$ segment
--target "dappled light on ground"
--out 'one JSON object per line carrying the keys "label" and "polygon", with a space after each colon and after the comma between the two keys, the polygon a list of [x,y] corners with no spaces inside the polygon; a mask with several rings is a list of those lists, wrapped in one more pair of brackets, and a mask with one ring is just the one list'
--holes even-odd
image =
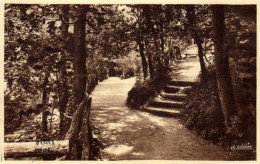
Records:
{"label": "dappled light on ground", "polygon": [[148,160],[157,159],[165,160],[169,159],[180,160],[190,159],[197,160],[221,160],[228,159],[228,155],[218,146],[214,145],[209,142],[202,139],[194,133],[184,128],[178,119],[160,117],[138,110],[130,109],[125,106],[128,91],[134,86],[135,78],[126,79],[122,80],[116,77],[112,77],[100,83],[96,88],[91,96],[93,98],[91,114],[91,119],[100,132],[97,137],[104,147],[102,151],[102,160],[140,160],[144,159]]}
{"label": "dappled light on ground", "polygon": [[110,146],[104,149],[105,152],[109,154],[112,154],[116,156],[122,155],[130,153],[133,149],[133,146],[121,145],[114,145]]}
{"label": "dappled light on ground", "polygon": [[143,113],[145,112],[141,113],[140,114],[153,123],[160,126],[165,126],[166,125],[164,121],[164,118],[156,117],[155,117],[152,115],[148,113]]}

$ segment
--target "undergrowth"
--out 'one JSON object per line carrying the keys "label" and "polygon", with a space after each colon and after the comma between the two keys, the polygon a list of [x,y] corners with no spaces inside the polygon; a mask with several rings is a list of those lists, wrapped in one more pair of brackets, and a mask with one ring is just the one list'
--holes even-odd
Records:
{"label": "undergrowth", "polygon": [[189,129],[195,129],[200,136],[205,139],[211,139],[215,143],[219,142],[222,136],[224,136],[223,132],[225,131],[224,118],[221,110],[220,101],[218,96],[217,87],[217,82],[215,77],[215,73],[216,72],[212,71],[207,73],[205,80],[194,85],[186,101],[185,106],[183,113],[183,119],[185,126]]}
{"label": "undergrowth", "polygon": [[149,79],[142,81],[137,81],[135,85],[128,93],[128,95],[126,105],[131,108],[136,109],[148,102],[149,100],[153,98],[158,94],[159,94],[162,89],[163,89],[170,79],[169,75],[168,74],[169,70],[168,68],[164,68],[164,71],[159,71],[161,72],[165,72],[159,74],[153,79]]}
{"label": "undergrowth", "polygon": [[[253,150],[255,150],[254,136],[248,136],[248,127],[243,126],[243,117],[239,112],[235,115],[231,117],[231,126],[227,130],[224,124],[224,117],[221,108],[216,77],[216,74],[214,68],[210,68],[207,72],[205,79],[196,84],[192,87],[191,91],[186,100],[184,109],[182,113],[182,120],[186,128],[196,131],[198,135],[207,140],[211,140],[215,144],[219,144],[221,145],[232,154],[232,153],[239,157],[238,158],[242,160],[246,160],[255,159],[255,151],[232,151],[231,147],[239,145],[253,145]],[[241,155],[241,153],[245,154],[247,155]],[[234,96],[239,96],[238,94]]]}

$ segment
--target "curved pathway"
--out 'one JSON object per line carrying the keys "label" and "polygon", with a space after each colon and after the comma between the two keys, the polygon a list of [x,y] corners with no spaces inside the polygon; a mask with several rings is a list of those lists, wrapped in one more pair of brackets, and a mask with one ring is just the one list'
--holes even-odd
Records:
{"label": "curved pathway", "polygon": [[178,119],[161,117],[137,110],[129,109],[125,104],[128,91],[134,86],[135,78],[133,78],[122,80],[116,77],[111,77],[108,79],[100,82],[92,94],[92,104],[91,119],[100,132],[97,136],[102,143],[104,148],[101,156],[102,160],[154,160],[158,159],[163,160],[228,160],[228,154],[220,147],[202,139],[194,133],[184,128]]}

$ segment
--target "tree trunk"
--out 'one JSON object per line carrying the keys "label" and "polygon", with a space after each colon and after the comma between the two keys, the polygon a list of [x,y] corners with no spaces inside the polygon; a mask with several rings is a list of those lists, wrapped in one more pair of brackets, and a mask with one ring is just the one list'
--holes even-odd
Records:
{"label": "tree trunk", "polygon": [[195,13],[194,12],[194,5],[190,5],[188,6],[187,7],[187,16],[190,26],[191,27],[187,27],[190,29],[192,36],[194,39],[194,40],[197,45],[198,49],[198,53],[201,69],[202,74],[202,78],[205,77],[206,70],[205,63],[203,57],[203,50],[202,43],[200,39],[196,30],[195,29],[196,21],[195,23],[194,17]]}
{"label": "tree trunk", "polygon": [[160,23],[161,31],[160,35],[161,45],[161,49],[163,56],[163,58],[164,62],[163,60],[164,64],[163,62],[165,68],[167,68],[169,65],[169,61],[168,56],[165,52],[165,48],[164,43],[165,45],[164,33],[163,29],[164,25],[163,27],[163,22]]}
{"label": "tree trunk", "polygon": [[146,79],[147,75],[147,63],[144,52],[144,46],[142,41],[142,37],[140,36],[141,34],[142,36],[141,31],[138,39],[138,42],[139,50],[142,62],[143,71],[144,77],[144,81]]}
{"label": "tree trunk", "polygon": [[155,75],[159,75],[161,73],[162,67],[160,54],[157,53],[160,53],[159,48],[157,42],[157,35],[154,27],[151,23],[150,26],[152,29],[153,36],[155,49],[156,50],[155,55],[158,65],[156,71],[157,74]]}
{"label": "tree trunk", "polygon": [[152,61],[151,57],[152,59],[150,52],[149,54],[148,43],[149,45],[148,41],[145,45],[146,49],[146,53],[148,57],[148,63],[149,67],[150,79],[154,79],[154,70]]}
{"label": "tree trunk", "polygon": [[213,7],[213,15],[214,37],[214,48],[216,67],[217,80],[218,84],[219,95],[221,103],[221,105],[225,120],[225,124],[228,128],[230,125],[230,116],[231,116],[236,113],[236,110],[232,86],[230,73],[229,66],[229,62],[227,54],[224,53],[224,43],[225,29],[224,6],[222,5],[216,5],[214,6]]}
{"label": "tree trunk", "polygon": [[139,7],[138,9],[140,16],[139,14],[138,21],[138,30],[137,43],[139,47],[139,51],[141,58],[142,62],[142,66],[143,70],[144,80],[146,80],[147,74],[147,63],[144,52],[143,36],[143,27],[141,18],[143,13],[142,12],[141,7]]}
{"label": "tree trunk", "polygon": [[[66,66],[66,60],[67,56],[66,55],[67,53],[66,48],[66,44],[64,44],[64,47],[62,47],[63,51],[63,58],[62,62],[60,78],[59,78],[61,82],[59,86],[59,90],[61,91],[59,106],[60,110],[60,134],[64,134],[68,129],[68,128],[69,127],[64,125],[65,121],[64,113],[66,110],[66,104],[67,106],[69,96],[66,77],[67,77]],[[63,20],[62,25],[61,36],[64,40],[62,41],[65,43],[67,39],[68,37],[69,19],[68,15],[69,11],[69,5],[68,7],[67,5],[62,8],[63,15],[62,16]]]}
{"label": "tree trunk", "polygon": [[[78,10],[76,12],[74,26],[74,105],[75,107],[80,106],[80,103],[84,100],[86,88],[86,82],[87,78],[86,71],[86,38],[85,40],[86,35],[85,31],[86,15],[86,7],[82,5],[80,5]],[[77,150],[81,149],[81,145],[79,144],[77,139],[74,139],[75,142],[72,144],[76,144],[76,150]],[[77,127],[80,128],[80,125]],[[78,136],[78,134],[75,135]]]}
{"label": "tree trunk", "polygon": [[154,26],[155,24],[151,20],[151,15],[150,10],[148,5],[144,5],[143,7],[144,13],[146,18],[147,26],[151,31],[153,35],[154,45],[153,45],[155,48],[154,59],[155,59],[154,61],[158,63],[154,63],[154,67],[152,68],[156,68],[154,70],[157,77],[161,72],[162,68],[161,61],[161,54],[160,54],[161,52],[159,48],[159,46],[163,46],[162,45],[158,45],[157,42],[157,41],[159,37],[157,35],[156,30]]}
{"label": "tree trunk", "polygon": [[163,32],[163,22],[160,22],[161,31],[160,35],[161,43],[161,50],[163,54],[164,52],[164,44],[165,44]]}
{"label": "tree trunk", "polygon": [[202,74],[202,78],[206,77],[204,76],[206,72],[205,62],[204,61],[203,56],[203,52],[202,43],[200,39],[201,38],[199,38],[197,33],[194,33],[194,39],[197,45],[198,49],[198,53],[200,64]]}
{"label": "tree trunk", "polygon": [[48,112],[46,111],[47,99],[47,90],[46,88],[49,81],[48,80],[48,79],[50,75],[50,71],[48,67],[48,71],[47,69],[48,72],[45,75],[44,80],[42,84],[42,103],[43,107],[42,114],[42,132],[47,132],[47,128],[48,130],[47,126],[48,122],[47,121]]}
{"label": "tree trunk", "polygon": [[77,12],[76,13],[76,19],[74,23],[74,102],[75,106],[79,105],[79,104],[83,99],[85,94],[86,86],[86,43],[85,36],[86,38],[85,29],[86,16],[85,7],[83,6],[79,6],[79,8]]}

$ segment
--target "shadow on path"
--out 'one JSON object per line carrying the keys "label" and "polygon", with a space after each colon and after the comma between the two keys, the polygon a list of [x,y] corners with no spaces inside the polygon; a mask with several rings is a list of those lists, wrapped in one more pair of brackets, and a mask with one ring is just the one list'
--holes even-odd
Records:
{"label": "shadow on path", "polygon": [[100,83],[96,88],[92,94],[93,101],[92,104],[91,118],[96,127],[101,131],[98,137],[101,141],[104,147],[102,151],[102,160],[154,160],[158,159],[163,160],[228,160],[228,155],[218,146],[210,143],[202,139],[192,132],[184,128],[178,119],[170,118],[163,118],[142,111],[131,109],[125,106],[128,91],[134,86],[135,78],[133,78],[122,80],[116,77],[110,78]]}

